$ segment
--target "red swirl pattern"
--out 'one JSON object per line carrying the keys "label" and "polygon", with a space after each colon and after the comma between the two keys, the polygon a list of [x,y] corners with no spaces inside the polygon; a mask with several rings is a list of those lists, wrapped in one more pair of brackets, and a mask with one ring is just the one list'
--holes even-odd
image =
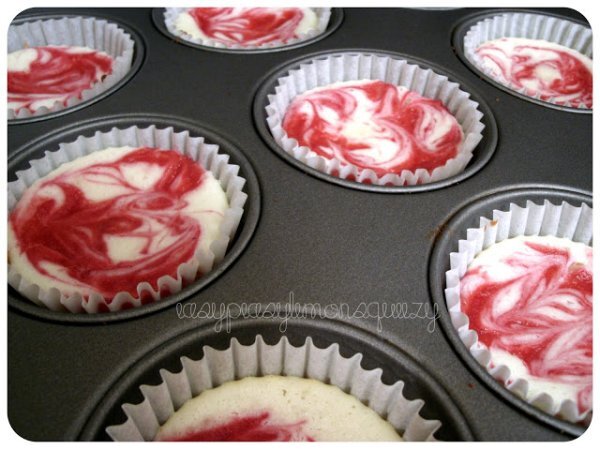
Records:
{"label": "red swirl pattern", "polygon": [[456,156],[463,139],[463,132],[457,121],[440,101],[422,97],[408,89],[380,81],[358,81],[314,89],[296,97],[291,103],[284,118],[282,126],[288,136],[297,140],[300,146],[306,146],[316,153],[328,159],[336,158],[343,163],[353,165],[363,169],[371,169],[379,176],[391,173],[398,174],[404,170],[414,171],[420,168],[430,171],[445,164],[448,160]]}
{"label": "red swirl pattern", "polygon": [[194,8],[188,11],[198,27],[204,35],[214,40],[225,44],[260,45],[276,41],[286,42],[291,39],[299,37],[295,32],[304,16],[302,9],[298,8]]}
{"label": "red swirl pattern", "polygon": [[303,421],[288,424],[282,423],[274,423],[270,416],[270,412],[266,411],[251,415],[243,416],[236,416],[225,423],[213,426],[203,429],[189,431],[185,434],[172,436],[162,436],[161,441],[267,441],[315,441],[310,436],[306,436],[302,431]]}
{"label": "red swirl pattern", "polygon": [[508,276],[502,276],[500,281],[490,280],[490,273],[494,272],[493,266],[480,265],[469,269],[461,281],[461,309],[469,318],[469,328],[476,331],[480,341],[490,348],[501,349],[521,359],[531,375],[545,379],[580,386],[577,402],[581,413],[591,408],[592,372],[592,294],[593,288],[591,268],[592,248],[587,249],[588,266],[570,262],[569,249],[525,241],[525,247],[505,259],[503,263],[510,266],[512,273]]}
{"label": "red swirl pattern", "polygon": [[[181,211],[188,204],[182,197],[202,184],[204,171],[197,163],[173,150],[161,151],[151,148],[134,149],[114,162],[95,164],[66,171],[40,183],[25,204],[19,203],[10,216],[10,222],[21,250],[35,269],[45,276],[66,283],[73,283],[68,279],[62,279],[46,269],[49,263],[60,267],[72,279],[99,292],[109,301],[119,292],[124,291],[137,298],[137,283],[150,282],[156,290],[158,277],[169,275],[176,278],[178,266],[193,257],[201,232],[199,222]],[[145,242],[137,260],[113,261],[109,255],[106,238],[110,236],[141,239]],[[139,167],[143,171],[149,164],[160,167],[161,175],[150,188],[141,189],[128,182],[123,168]],[[100,201],[90,201],[76,183],[82,180],[90,181],[101,188],[111,189],[120,188],[122,193]]]}
{"label": "red swirl pattern", "polygon": [[20,105],[17,109],[24,108],[34,111],[36,102],[51,100],[66,102],[69,98],[80,97],[82,92],[90,88],[104,77],[112,72],[113,59],[107,54],[92,50],[85,51],[81,48],[76,48],[64,46],[47,46],[33,48],[37,53],[35,60],[31,62],[28,70],[20,71],[8,70],[8,101]]}
{"label": "red swirl pattern", "polygon": [[[544,41],[522,40],[530,43],[510,45],[512,41],[507,38],[495,40],[483,44],[476,49],[476,54],[481,57],[484,67],[491,68],[492,72],[501,83],[511,85],[518,90],[524,89],[527,95],[545,100],[553,99],[555,103],[562,104],[569,103],[574,106],[585,105],[588,109],[593,107],[593,78],[591,69],[572,53],[562,49],[544,45]],[[546,79],[539,73],[550,71],[558,76]]]}

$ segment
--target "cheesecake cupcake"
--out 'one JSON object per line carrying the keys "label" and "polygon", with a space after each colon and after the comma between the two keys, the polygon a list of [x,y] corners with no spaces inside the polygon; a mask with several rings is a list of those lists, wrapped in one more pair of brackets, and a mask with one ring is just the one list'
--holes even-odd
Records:
{"label": "cheesecake cupcake", "polygon": [[149,303],[178,292],[185,286],[206,274],[221,261],[241,219],[246,196],[242,191],[245,180],[237,176],[238,167],[228,163],[228,156],[219,153],[218,146],[205,143],[203,138],[190,136],[188,132],[175,132],[172,128],[160,129],[153,126],[146,128],[115,129],[59,145],[59,151],[46,153],[44,158],[30,162],[31,168],[17,173],[17,180],[9,183],[9,221],[8,226],[9,284],[32,302],[53,310],[90,313],[116,311]]}
{"label": "cheesecake cupcake", "polygon": [[478,70],[494,81],[511,90],[524,96],[556,105],[582,109],[593,109],[592,32],[590,28],[569,20],[549,15],[525,13],[506,13],[479,21],[466,32],[463,42],[464,54],[468,61]]}
{"label": "cheesecake cupcake", "polygon": [[484,127],[478,106],[458,84],[433,71],[394,57],[368,53],[342,53],[316,59],[302,64],[278,79],[274,92],[268,95],[267,124],[276,143],[287,153],[308,166],[330,175],[352,181],[383,186],[408,186],[435,182],[458,174],[466,167],[482,137]]}
{"label": "cheesecake cupcake", "polygon": [[466,230],[466,240],[459,241],[458,252],[450,254],[451,270],[446,273],[446,301],[453,325],[472,355],[489,373],[509,390],[546,413],[571,422],[587,422],[592,412],[592,294],[593,290],[592,249],[592,209],[584,204],[577,206],[564,202],[558,206],[547,201],[542,204],[528,202],[524,208],[511,203],[509,211],[494,211],[492,218],[481,217],[480,228]]}
{"label": "cheesecake cupcake", "polygon": [[8,120],[33,117],[59,111],[74,106],[98,96],[116,85],[127,75],[131,68],[135,49],[135,43],[131,36],[116,24],[103,19],[88,17],[59,17],[54,19],[25,21],[10,25],[8,32],[7,85],[8,97]]}
{"label": "cheesecake cupcake", "polygon": [[144,400],[136,405],[124,404],[122,408],[128,419],[123,423],[109,426],[105,431],[114,441],[193,440],[218,441],[222,440],[241,441],[298,440],[303,441],[360,441],[435,440],[433,435],[440,425],[439,421],[425,420],[418,413],[424,403],[420,400],[409,400],[404,397],[402,380],[390,386],[382,383],[380,369],[367,371],[360,366],[360,353],[349,358],[341,357],[337,343],[323,349],[314,345],[310,336],[301,347],[292,346],[284,336],[276,345],[267,345],[259,334],[252,345],[242,345],[234,338],[227,349],[221,351],[204,346],[204,358],[197,360],[181,357],[183,371],[176,373],[160,370],[162,381],[158,386],[140,386]]}
{"label": "cheesecake cupcake", "polygon": [[276,48],[294,44],[313,38],[321,34],[326,30],[330,16],[330,8],[299,8],[291,7],[273,8],[257,7],[253,8],[239,7],[229,7],[225,8],[166,8],[164,15],[164,24],[168,31],[173,35],[193,44],[210,47],[244,50]]}

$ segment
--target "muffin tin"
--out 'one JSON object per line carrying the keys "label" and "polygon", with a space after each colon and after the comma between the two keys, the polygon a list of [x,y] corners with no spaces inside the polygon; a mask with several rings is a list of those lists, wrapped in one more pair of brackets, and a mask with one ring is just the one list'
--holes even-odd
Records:
{"label": "muffin tin", "polygon": [[[207,51],[179,43],[161,33],[153,20],[159,9],[79,9],[26,10],[18,19],[35,15],[92,15],[116,21],[139,36],[139,70],[110,95],[67,114],[8,126],[8,178],[65,139],[120,125],[169,125],[201,135],[225,148],[248,181],[246,211],[237,236],[222,264],[205,280],[162,302],[113,314],[73,315],[42,310],[8,288],[8,418],[15,432],[29,440],[107,440],[104,428],[124,421],[121,403],[141,401],[138,385],[158,383],[156,368],[176,368],[180,356],[201,356],[203,344],[223,349],[233,336],[247,343],[258,334],[275,343],[282,333],[298,345],[309,335],[320,348],[337,342],[343,355],[363,353],[365,369],[381,367],[385,383],[404,380],[406,397],[424,399],[423,417],[443,422],[436,438],[466,440],[570,440],[585,431],[583,426],[566,423],[534,409],[497,386],[473,361],[454,333],[440,297],[448,264],[442,256],[454,250],[466,226],[500,205],[532,199],[592,201],[592,115],[547,108],[504,92],[472,72],[455,53],[451,39],[472,16],[502,10],[333,9],[332,18],[340,17],[336,30],[303,46],[248,54]],[[275,149],[262,123],[260,104],[275,72],[312,55],[359,49],[402,55],[463,82],[481,102],[488,127],[465,174],[433,189],[354,189],[294,164]],[[274,317],[273,306],[291,303],[317,305],[346,304],[351,315],[296,318]],[[219,319],[222,309],[244,303],[267,308],[263,316],[229,321]],[[401,318],[377,318],[376,305],[404,304],[407,314]],[[202,305],[214,305],[215,317],[180,318],[182,307],[201,309]],[[574,10],[548,10],[553,14],[584,21]],[[440,320],[430,319],[435,310]]]}

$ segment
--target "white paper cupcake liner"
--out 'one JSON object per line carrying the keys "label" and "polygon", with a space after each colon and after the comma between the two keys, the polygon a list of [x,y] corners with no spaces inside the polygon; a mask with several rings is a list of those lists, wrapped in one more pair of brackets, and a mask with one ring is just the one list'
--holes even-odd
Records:
{"label": "white paper cupcake liner", "polygon": [[203,391],[220,385],[226,382],[252,376],[276,375],[293,376],[313,379],[339,387],[343,391],[356,397],[385,419],[408,441],[434,441],[434,433],[441,425],[439,420],[425,420],[418,414],[424,404],[424,400],[408,400],[403,394],[404,381],[398,381],[392,385],[386,385],[381,381],[382,369],[366,370],[360,366],[362,355],[357,353],[350,358],[342,357],[339,352],[339,344],[333,344],[324,349],[316,347],[309,336],[301,347],[292,346],[285,337],[272,346],[265,343],[259,334],[254,343],[248,346],[243,345],[233,338],[228,349],[220,351],[207,346],[203,347],[204,357],[196,362],[186,357],[181,358],[183,370],[177,373],[161,370],[162,383],[157,386],[142,385],[140,389],[144,397],[143,401],[138,405],[126,404],[121,406],[127,417],[126,423],[107,427],[106,432],[114,441],[148,441],[153,440],[160,426],[188,400],[199,395]]}
{"label": "white paper cupcake liner", "polygon": [[506,37],[513,37],[543,40],[561,45],[574,50],[588,57],[593,59],[592,30],[586,26],[564,19],[540,14],[522,13],[507,13],[482,20],[472,26],[464,36],[463,49],[465,57],[479,70],[491,79],[525,96],[557,105],[583,109],[588,109],[584,104],[572,104],[568,102],[558,102],[553,98],[541,100],[539,95],[532,96],[524,89],[496,78],[490,69],[485,67],[482,63],[482,59],[475,52],[478,46],[488,41]]}
{"label": "white paper cupcake liner", "polygon": [[465,274],[469,265],[479,253],[494,244],[518,236],[551,236],[565,238],[591,246],[593,237],[592,219],[593,210],[585,204],[574,206],[566,202],[556,206],[547,200],[541,205],[528,200],[524,208],[511,203],[508,211],[493,210],[493,219],[480,217],[480,228],[467,229],[467,239],[459,241],[459,250],[449,255],[451,269],[446,272],[446,285],[445,294],[446,302],[453,326],[458,332],[460,338],[471,354],[490,374],[510,391],[545,412],[571,422],[585,421],[590,412],[579,413],[576,403],[568,399],[561,403],[553,399],[551,394],[546,392],[533,396],[528,394],[528,380],[511,377],[510,369],[505,365],[490,366],[491,360],[491,353],[485,345],[478,341],[477,333],[469,328],[469,319],[461,310],[460,295],[461,279]]}
{"label": "white paper cupcake liner", "polygon": [[191,43],[204,46],[224,49],[243,50],[267,49],[288,46],[302,42],[324,33],[328,25],[331,13],[331,8],[311,8],[315,13],[317,17],[317,27],[302,34],[298,37],[284,42],[280,41],[274,41],[259,45],[226,44],[211,39],[195,38],[177,28],[175,24],[177,17],[182,13],[187,11],[192,8],[166,8],[164,15],[164,22],[168,31],[173,35]]}
{"label": "white paper cupcake liner", "polygon": [[[267,115],[267,123],[272,135],[279,146],[287,153],[308,166],[325,173],[339,178],[377,185],[409,186],[435,182],[454,176],[464,170],[473,155],[473,151],[482,138],[483,124],[481,120],[483,114],[477,109],[479,104],[470,99],[470,95],[461,89],[458,83],[449,81],[447,77],[400,59],[366,53],[349,53],[323,57],[301,65],[298,69],[291,70],[288,75],[279,78],[274,93],[268,96]],[[380,177],[371,169],[365,169],[343,162],[336,158],[328,159],[319,155],[306,146],[300,146],[297,140],[289,137],[282,127],[282,123],[289,105],[296,96],[314,88],[338,82],[364,79],[379,80],[396,85],[403,86],[425,97],[440,100],[457,120],[463,131],[464,137],[456,157],[430,172],[424,168],[414,171],[404,170],[399,174],[387,174]]]}
{"label": "white paper cupcake liner", "polygon": [[[211,243],[209,253],[197,252],[191,261],[179,265],[176,278],[166,275],[158,279],[138,284],[137,289],[138,296],[134,299],[129,292],[119,292],[111,301],[107,301],[101,294],[93,292],[87,299],[80,294],[67,296],[55,288],[46,291],[22,278],[14,268],[8,265],[8,283],[24,296],[38,305],[57,311],[68,311],[74,313],[96,313],[103,310],[118,311],[127,306],[139,307],[143,304],[141,300],[149,295],[153,301],[159,301],[162,297],[161,292],[167,292],[171,295],[181,291],[184,286],[198,279],[198,275],[205,275],[224,258],[229,243],[235,234],[243,213],[247,195],[242,190],[246,180],[238,176],[239,166],[229,163],[229,156],[219,152],[219,146],[205,143],[203,137],[191,137],[188,131],[176,132],[172,127],[160,129],[153,125],[146,128],[130,127],[126,129],[114,128],[108,132],[97,132],[91,137],[79,136],[75,141],[59,144],[59,150],[52,152],[46,152],[43,158],[31,161],[29,169],[17,172],[17,180],[8,183],[8,211],[13,209],[27,188],[39,179],[65,163],[94,152],[109,147],[129,146],[134,147],[149,147],[175,150],[189,157],[211,172],[225,191],[229,206],[224,215],[217,238]],[[158,290],[153,289],[151,282],[157,282]]]}
{"label": "white paper cupcake liner", "polygon": [[58,101],[50,108],[42,107],[32,112],[27,108],[22,108],[18,110],[8,109],[7,116],[9,120],[26,118],[46,114],[77,105],[102,93],[112,87],[125,77],[131,67],[134,51],[134,41],[130,35],[113,23],[107,21],[90,17],[68,17],[53,19],[32,21],[17,25],[10,25],[8,32],[8,53],[26,48],[53,45],[82,46],[105,52],[113,58],[112,73],[96,83],[89,89],[82,92],[80,97],[71,97],[65,103]]}

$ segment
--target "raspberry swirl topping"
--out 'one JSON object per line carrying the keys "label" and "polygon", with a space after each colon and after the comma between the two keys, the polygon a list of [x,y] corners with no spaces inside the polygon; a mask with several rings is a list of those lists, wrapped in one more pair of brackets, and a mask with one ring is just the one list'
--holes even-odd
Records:
{"label": "raspberry swirl topping", "polygon": [[476,331],[480,342],[491,350],[493,365],[508,365],[514,380],[515,374],[529,381],[532,392],[548,392],[560,400],[571,399],[578,405],[580,413],[591,409],[592,374],[592,247],[553,237],[519,237],[496,244],[477,256],[461,281],[461,309],[469,318],[469,328]]}
{"label": "raspberry swirl topping", "polygon": [[305,435],[302,429],[305,420],[294,423],[279,423],[272,418],[270,411],[261,411],[253,414],[243,415],[234,414],[226,423],[216,424],[190,431],[184,434],[161,435],[159,441],[233,441],[242,442],[246,441],[263,442],[315,441],[309,436]]}
{"label": "raspberry swirl topping", "polygon": [[113,59],[106,53],[83,47],[52,46],[23,49],[9,54],[8,59],[8,108],[17,111],[22,108],[26,108],[33,112],[44,106],[50,108],[57,102],[64,104],[71,98],[80,98],[82,92],[90,88],[112,72]]}
{"label": "raspberry swirl topping", "polygon": [[564,104],[568,103],[573,106],[583,105],[587,108],[592,108],[592,87],[593,83],[591,59],[570,48],[546,41],[540,40],[517,38],[503,38],[482,43],[474,52],[479,56],[483,70],[489,71],[492,77],[501,83],[519,91],[523,90],[527,95],[545,100],[551,100],[557,104]]}
{"label": "raspberry swirl topping", "polygon": [[98,292],[109,302],[118,292],[127,292],[137,298],[137,283],[148,282],[157,290],[157,279],[167,274],[176,279],[179,265],[192,259],[201,242],[213,233],[206,221],[222,219],[225,199],[214,204],[202,202],[202,195],[208,190],[214,190],[218,182],[196,162],[174,150],[163,151],[153,148],[119,147],[96,152],[63,165],[35,183],[28,189],[10,215],[9,254],[11,261],[25,277],[46,289],[57,287],[64,294]]}
{"label": "raspberry swirl topping", "polygon": [[258,46],[274,42],[286,42],[299,37],[308,30],[315,27],[317,21],[315,13],[307,8],[193,8],[181,14],[176,21],[176,27],[195,38],[208,39],[227,45]]}
{"label": "raspberry swirl topping", "polygon": [[363,169],[371,169],[379,176],[391,173],[399,174],[403,170],[415,171],[422,168],[431,171],[437,167],[444,166],[448,160],[456,156],[463,140],[463,132],[457,120],[440,101],[423,97],[402,86],[398,86],[380,81],[363,80],[338,83],[310,90],[296,97],[291,103],[284,118],[282,126],[288,136],[297,140],[300,146],[306,146],[316,153],[328,159],[335,158],[346,164],[354,165]]}

